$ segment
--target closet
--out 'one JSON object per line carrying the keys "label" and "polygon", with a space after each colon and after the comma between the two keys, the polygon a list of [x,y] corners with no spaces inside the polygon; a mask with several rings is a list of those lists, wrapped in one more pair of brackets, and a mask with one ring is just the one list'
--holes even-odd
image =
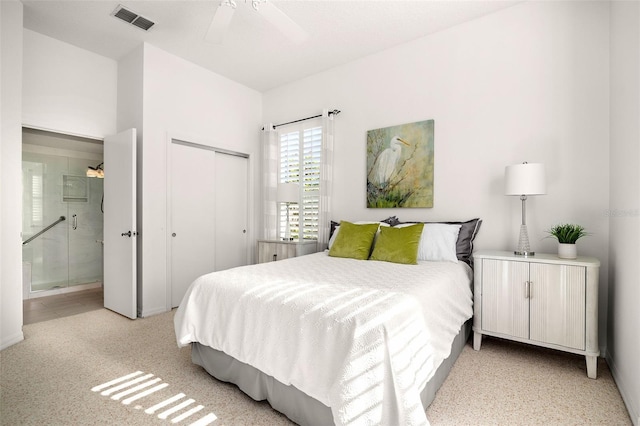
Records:
{"label": "closet", "polygon": [[171,143],[168,158],[170,174],[169,179],[169,189],[168,230],[169,234],[168,255],[168,271],[171,307],[178,307],[187,288],[198,276],[211,272],[248,264],[249,259],[248,238],[248,175],[249,171],[247,155],[173,139]]}

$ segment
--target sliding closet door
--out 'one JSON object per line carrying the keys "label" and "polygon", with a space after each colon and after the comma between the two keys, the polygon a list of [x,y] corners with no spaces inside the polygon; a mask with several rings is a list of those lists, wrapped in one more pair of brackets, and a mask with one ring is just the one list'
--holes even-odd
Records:
{"label": "sliding closet door", "polygon": [[170,236],[169,262],[170,268],[171,308],[179,305],[189,285],[198,277],[203,274],[248,264],[248,230],[247,226],[248,202],[248,159],[242,156],[218,152],[209,147],[173,141],[170,148]]}
{"label": "sliding closet door", "polygon": [[214,225],[215,205],[215,176],[213,168],[215,161],[215,152],[172,143],[171,148],[171,195],[171,225],[169,231],[171,235],[171,307],[178,306],[189,285],[199,276],[215,270],[215,229]]}
{"label": "sliding closet door", "polygon": [[248,158],[220,153],[216,153],[215,171],[216,179],[216,212],[215,216],[216,222],[216,254],[215,263],[217,271],[247,264],[248,250],[247,224],[248,182]]}

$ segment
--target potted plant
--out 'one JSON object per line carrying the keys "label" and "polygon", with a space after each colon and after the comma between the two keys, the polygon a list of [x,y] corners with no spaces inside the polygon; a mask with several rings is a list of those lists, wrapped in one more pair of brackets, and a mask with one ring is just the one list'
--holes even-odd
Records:
{"label": "potted plant", "polygon": [[549,234],[557,239],[559,244],[558,249],[558,255],[560,258],[575,259],[577,255],[576,243],[578,239],[588,234],[583,226],[574,224],[560,224],[552,227],[548,232]]}

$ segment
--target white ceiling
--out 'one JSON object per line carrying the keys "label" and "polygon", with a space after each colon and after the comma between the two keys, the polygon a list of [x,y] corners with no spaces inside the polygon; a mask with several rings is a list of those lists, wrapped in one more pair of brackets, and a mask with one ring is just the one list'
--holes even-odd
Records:
{"label": "white ceiling", "polygon": [[[269,0],[308,33],[308,38],[298,45],[286,37],[251,7],[251,1],[236,0],[237,6],[223,44],[209,44],[203,40],[220,1],[216,0],[203,1],[193,0],[172,1],[164,0],[130,1],[92,0],[62,1],[58,0],[22,0],[24,7],[24,27],[107,57],[117,60],[144,41],[261,92],[409,41],[482,16],[510,6],[519,2],[498,0],[445,1],[419,0],[408,1],[396,0],[377,1]],[[147,33],[110,15],[119,3],[156,23]]]}

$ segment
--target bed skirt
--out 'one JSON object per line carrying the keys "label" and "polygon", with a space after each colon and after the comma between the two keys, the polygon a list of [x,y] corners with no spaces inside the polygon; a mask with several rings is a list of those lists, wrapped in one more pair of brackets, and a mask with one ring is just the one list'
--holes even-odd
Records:
{"label": "bed skirt", "polygon": [[[295,423],[302,425],[324,425],[333,424],[333,416],[330,408],[291,385],[285,385],[270,376],[251,366],[236,360],[225,353],[197,343],[191,343],[192,363],[202,366],[211,375],[219,380],[236,384],[246,394],[258,401],[267,400],[274,409],[282,413]],[[461,331],[455,338],[452,345],[451,354],[442,363],[421,393],[422,404],[425,408],[429,406],[435,397],[437,391],[445,380],[466,343],[471,331],[471,319],[463,324]]]}

